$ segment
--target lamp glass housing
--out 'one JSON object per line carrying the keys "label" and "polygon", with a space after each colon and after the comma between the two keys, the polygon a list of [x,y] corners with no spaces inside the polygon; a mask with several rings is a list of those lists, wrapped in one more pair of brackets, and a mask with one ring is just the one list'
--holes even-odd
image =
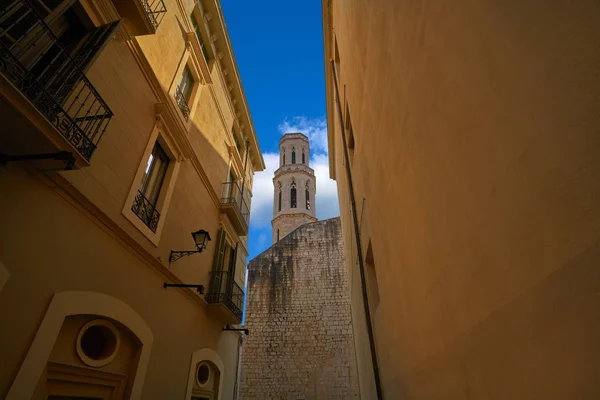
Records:
{"label": "lamp glass housing", "polygon": [[201,251],[205,249],[207,245],[207,242],[211,240],[208,232],[202,229],[201,229],[196,232],[193,232],[192,235],[198,250]]}

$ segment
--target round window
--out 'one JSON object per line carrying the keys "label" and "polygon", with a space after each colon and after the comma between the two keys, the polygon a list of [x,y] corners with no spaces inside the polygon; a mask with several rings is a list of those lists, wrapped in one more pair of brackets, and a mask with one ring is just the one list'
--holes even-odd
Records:
{"label": "round window", "polygon": [[199,386],[203,387],[208,383],[210,376],[210,369],[208,365],[204,362],[203,362],[201,363],[200,363],[197,369],[197,382]]}
{"label": "round window", "polygon": [[98,367],[108,364],[113,360],[117,353],[120,342],[118,331],[116,327],[108,321],[104,320],[93,320],[85,324],[81,329],[78,335],[76,347],[78,355],[83,362],[89,366]]}

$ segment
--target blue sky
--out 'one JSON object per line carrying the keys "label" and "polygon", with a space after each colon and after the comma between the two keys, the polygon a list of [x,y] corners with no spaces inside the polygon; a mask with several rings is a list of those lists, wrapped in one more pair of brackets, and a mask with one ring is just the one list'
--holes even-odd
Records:
{"label": "blue sky", "polygon": [[233,0],[220,0],[243,84],[267,169],[255,175],[249,237],[249,260],[270,246],[273,191],[272,179],[274,170],[278,167],[278,144],[280,136],[285,132],[300,131],[308,135],[311,142],[312,157],[310,161],[317,177],[316,211],[319,220],[339,215],[335,182],[329,179],[327,162],[323,44],[320,0],[285,1],[265,0],[257,1]]}

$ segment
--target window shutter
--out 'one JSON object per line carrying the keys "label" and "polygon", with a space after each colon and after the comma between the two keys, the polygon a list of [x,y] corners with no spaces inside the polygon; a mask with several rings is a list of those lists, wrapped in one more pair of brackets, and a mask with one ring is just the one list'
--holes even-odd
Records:
{"label": "window shutter", "polygon": [[215,253],[213,261],[213,265],[211,275],[211,280],[209,290],[210,293],[216,293],[220,292],[222,276],[223,276],[223,265],[225,256],[226,240],[226,229],[221,228],[218,233],[217,237]]}
{"label": "window shutter", "polygon": [[226,279],[227,279],[226,286],[227,290],[227,294],[230,298],[232,297],[234,280],[235,280],[235,276],[237,263],[238,247],[239,243],[236,243],[236,245],[233,251],[231,263],[231,267],[229,269]]}

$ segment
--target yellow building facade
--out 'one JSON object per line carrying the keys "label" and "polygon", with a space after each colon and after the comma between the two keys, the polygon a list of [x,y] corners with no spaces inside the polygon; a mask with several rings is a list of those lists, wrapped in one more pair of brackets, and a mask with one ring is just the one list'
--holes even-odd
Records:
{"label": "yellow building facade", "polygon": [[114,399],[233,399],[238,373],[239,332],[223,330],[242,321],[248,229],[253,173],[265,168],[221,9],[218,0],[11,0],[0,5],[0,362],[0,398],[13,400],[75,398]]}
{"label": "yellow building facade", "polygon": [[600,75],[600,7],[595,2],[398,1],[323,0],[323,12],[330,174],[337,182],[350,278],[354,331],[362,399],[600,399],[600,297],[600,244]]}

